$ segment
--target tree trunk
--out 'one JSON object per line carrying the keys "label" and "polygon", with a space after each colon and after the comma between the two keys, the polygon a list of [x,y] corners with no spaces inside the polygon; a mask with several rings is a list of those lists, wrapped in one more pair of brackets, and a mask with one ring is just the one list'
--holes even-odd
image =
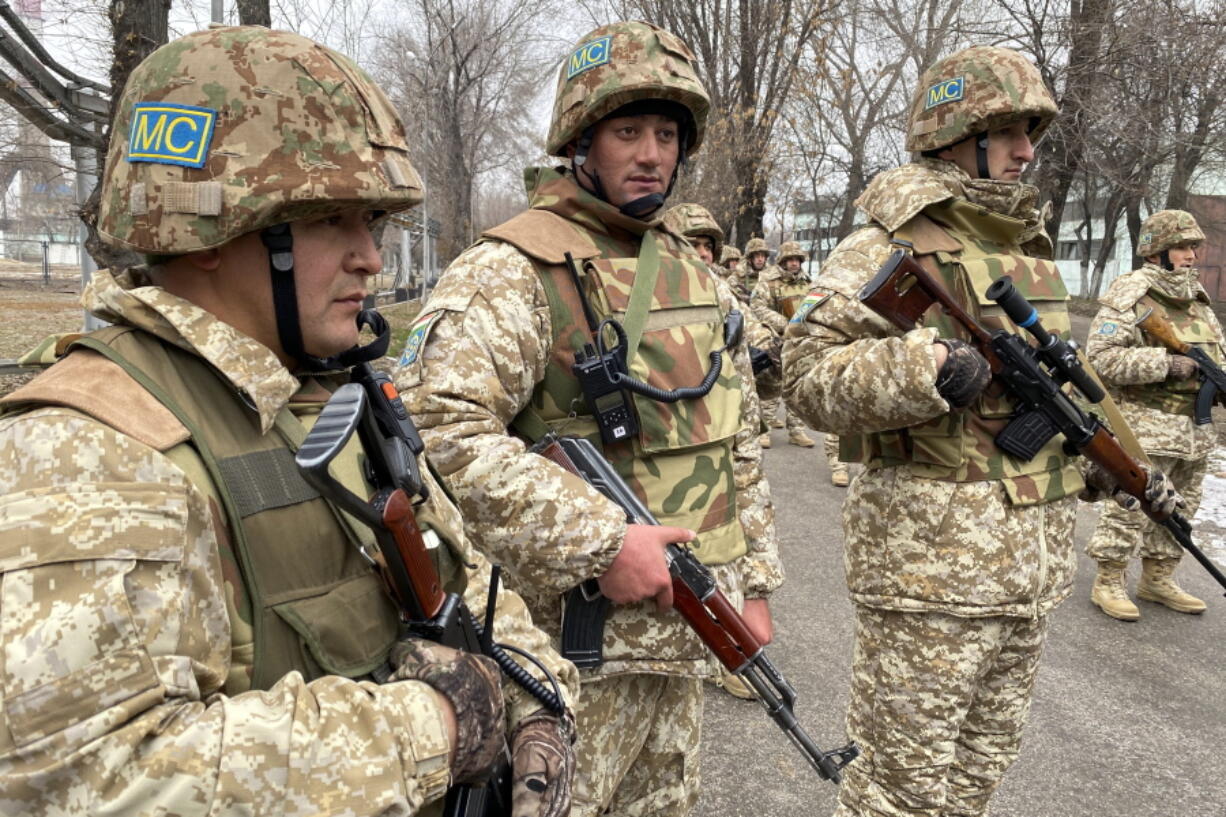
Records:
{"label": "tree trunk", "polygon": [[236,0],[240,23],[244,25],[259,25],[271,28],[270,0]]}

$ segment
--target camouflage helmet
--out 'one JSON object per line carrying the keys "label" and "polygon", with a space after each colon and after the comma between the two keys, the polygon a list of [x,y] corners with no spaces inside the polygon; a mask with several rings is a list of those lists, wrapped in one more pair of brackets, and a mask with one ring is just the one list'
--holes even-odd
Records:
{"label": "camouflage helmet", "polygon": [[1034,64],[1017,51],[1003,47],[974,46],[955,53],[935,63],[922,75],[910,107],[907,128],[906,150],[918,152],[937,150],[955,144],[966,138],[1003,127],[1020,120],[1035,120],[1030,132],[1031,141],[1036,143],[1058,113],[1056,104]]}
{"label": "camouflage helmet", "polygon": [[1158,255],[1164,251],[1181,245],[1204,241],[1205,236],[1192,214],[1181,210],[1164,210],[1151,214],[1141,226],[1136,252],[1137,256],[1144,258]]}
{"label": "camouflage helmet", "polygon": [[799,243],[794,241],[788,241],[781,245],[776,258],[776,263],[782,264],[787,258],[800,258],[802,262],[806,260],[808,256]]}
{"label": "camouflage helmet", "polygon": [[656,99],[676,102],[688,109],[693,119],[693,126],[687,134],[687,156],[697,150],[702,141],[710,105],[708,96],[694,69],[695,56],[681,39],[655,25],[636,21],[622,21],[603,26],[585,35],[561,66],[546,147],[550,156],[565,156],[565,147],[580,137],[585,130],[624,105],[643,100]]}
{"label": "camouflage helmet", "polygon": [[233,238],[285,222],[353,209],[400,211],[420,202],[423,184],[410,162],[404,127],[385,94],[349,58],[299,35],[253,26],[216,28],[189,34],[154,51],[133,70],[118,104],[106,165],[98,228],[105,241],[150,255],[174,255],[220,246]]}
{"label": "camouflage helmet", "polygon": [[670,229],[688,238],[707,237],[712,241],[714,257],[720,256],[724,238],[724,232],[707,209],[695,203],[686,203],[675,206],[666,212],[663,218],[665,225]]}
{"label": "camouflage helmet", "polygon": [[750,239],[746,245],[744,251],[744,256],[747,258],[757,252],[764,252],[769,254],[769,249],[764,239],[760,237],[756,237]]}
{"label": "camouflage helmet", "polygon": [[730,262],[740,261],[742,257],[741,251],[732,244],[725,244],[722,249],[718,262],[721,266],[725,266]]}

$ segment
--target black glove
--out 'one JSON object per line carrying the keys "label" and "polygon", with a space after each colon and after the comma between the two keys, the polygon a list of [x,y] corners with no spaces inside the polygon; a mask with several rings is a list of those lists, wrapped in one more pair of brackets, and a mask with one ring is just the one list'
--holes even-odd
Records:
{"label": "black glove", "polygon": [[462,652],[434,643],[416,639],[405,639],[393,645],[389,661],[395,669],[389,681],[417,680],[428,684],[452,704],[455,714],[457,735],[452,774],[455,783],[478,782],[490,769],[504,745],[505,724],[500,674],[496,662],[484,656]]}
{"label": "black glove", "polygon": [[988,362],[976,349],[963,341],[956,339],[939,338],[936,342],[945,346],[948,350],[948,356],[937,374],[936,388],[942,397],[955,408],[966,408],[986,387],[991,379],[991,371]]}
{"label": "black glove", "polygon": [[513,780],[512,785],[512,817],[564,817],[569,814],[571,802],[571,789],[576,766],[575,741],[576,734],[573,719],[569,711],[562,716],[542,709],[527,717],[516,726],[511,741]]}

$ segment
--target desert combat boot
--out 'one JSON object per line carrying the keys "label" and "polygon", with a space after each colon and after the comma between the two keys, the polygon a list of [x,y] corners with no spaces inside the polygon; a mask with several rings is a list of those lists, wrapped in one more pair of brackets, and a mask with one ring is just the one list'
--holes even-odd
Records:
{"label": "desert combat boot", "polygon": [[1205,611],[1206,605],[1203,601],[1183,590],[1172,577],[1179,560],[1175,559],[1148,559],[1143,559],[1143,571],[1137,587],[1138,597],[1145,600],[1162,604],[1175,611],[1191,614],[1199,614]]}
{"label": "desert combat boot", "polygon": [[1124,585],[1127,562],[1099,561],[1097,574],[1093,585],[1091,599],[1094,604],[1101,608],[1104,613],[1116,619],[1126,621],[1135,621],[1139,619],[1139,610],[1128,596]]}

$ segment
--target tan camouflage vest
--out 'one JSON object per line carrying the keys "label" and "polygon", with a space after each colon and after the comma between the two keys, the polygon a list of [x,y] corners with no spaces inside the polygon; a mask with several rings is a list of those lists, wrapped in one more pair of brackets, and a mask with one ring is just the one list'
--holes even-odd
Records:
{"label": "tan camouflage vest", "polygon": [[775,309],[779,312],[789,321],[795,316],[797,308],[812,287],[812,283],[802,278],[794,281],[787,277],[782,277],[773,283]]}
{"label": "tan camouflage vest", "polygon": [[[300,476],[292,457],[324,403],[292,405],[303,417],[283,407],[270,434],[261,434],[257,413],[200,358],[141,331],[126,327],[109,327],[76,340],[71,347],[97,351],[116,364],[177,418],[191,438],[163,450],[224,512],[227,530],[218,531],[228,611],[232,622],[232,657],[223,692],[232,695],[251,689],[266,689],[294,669],[309,680],[328,674],[361,678],[383,664],[398,633],[398,616],[376,573],[359,553],[357,544],[374,541],[369,532],[320,497]],[[334,466],[334,474],[359,495],[369,493],[360,475],[359,448],[353,441]],[[434,549],[441,572],[455,590],[457,560],[442,546]],[[141,421],[132,417],[109,423],[105,412],[94,413],[88,405],[72,405],[127,433],[123,426]],[[419,520],[429,530],[429,520]]]}
{"label": "tan camouflage vest", "polygon": [[[1203,312],[1211,307],[1197,299],[1181,299],[1170,296],[1153,287],[1133,307],[1138,319],[1151,307],[1155,314],[1170,324],[1179,340],[1200,348],[1214,361],[1221,365],[1223,358],[1213,323],[1205,319]],[[1154,383],[1122,386],[1118,389],[1126,399],[1166,413],[1184,416],[1193,416],[1196,396],[1200,386],[1198,378],[1194,376],[1183,380],[1166,380]]]}
{"label": "tan camouflage vest", "polygon": [[[530,439],[538,439],[550,430],[592,439],[663,524],[690,528],[699,534],[693,545],[696,555],[706,564],[724,564],[746,553],[747,543],[738,517],[733,462],[733,439],[741,424],[741,381],[726,353],[722,371],[713,389],[704,398],[664,404],[634,393],[633,402],[641,429],[636,440],[604,447],[572,371],[575,353],[592,340],[572,274],[564,264],[550,263],[549,253],[539,250],[552,223],[559,242],[575,232],[576,224],[545,210],[531,210],[485,234],[514,245],[532,259],[549,300],[553,344],[543,380],[537,384],[529,404],[513,422],[514,429]],[[723,316],[713,276],[696,256],[682,253],[680,241],[655,229],[650,234],[658,245],[660,269],[637,354],[630,364],[631,376],[666,390],[698,384],[707,372],[710,353],[723,347]],[[589,258],[579,259],[588,298],[598,322],[609,316],[624,318],[639,259],[601,257],[588,249]]]}
{"label": "tan camouflage vest", "polygon": [[[1084,486],[1079,470],[1061,448],[1062,438],[1058,435],[1029,462],[1018,461],[995,446],[994,437],[1005,425],[1015,406],[994,387],[989,388],[968,410],[949,413],[907,429],[840,438],[840,458],[877,467],[907,466],[911,471],[927,478],[956,481],[1000,480],[1014,505],[1047,503],[1079,492]],[[1067,292],[1054,262],[1018,254],[1008,237],[1017,220],[986,212],[964,201],[955,200],[939,210],[944,226],[921,214],[896,231],[892,238],[911,242],[920,261],[942,281],[969,313],[990,330],[1000,328],[1024,335],[985,294],[992,281],[1008,273],[1019,291],[1032,303],[1046,329],[1067,338],[1072,330],[1066,306]],[[932,317],[931,310],[923,325],[938,328],[941,337],[971,338],[947,316]]]}

